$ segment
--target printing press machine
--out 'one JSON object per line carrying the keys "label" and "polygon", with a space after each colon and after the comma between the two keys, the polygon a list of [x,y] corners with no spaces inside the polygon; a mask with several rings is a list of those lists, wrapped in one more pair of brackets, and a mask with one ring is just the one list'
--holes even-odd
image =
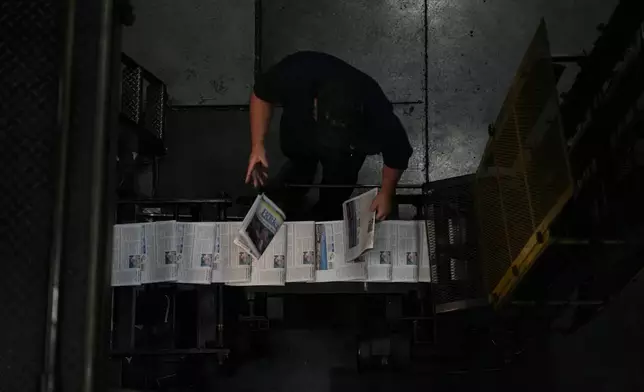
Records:
{"label": "printing press machine", "polygon": [[[418,377],[417,389],[425,389],[445,375],[496,375],[521,363],[533,370],[548,336],[574,333],[604,312],[644,266],[644,3],[639,0],[621,0],[589,53],[552,55],[545,21],[540,24],[527,49],[495,122],[489,125],[487,145],[475,174],[399,187],[393,218],[422,221],[426,227],[432,283],[405,284],[356,282],[256,287],[162,283],[130,287],[110,287],[112,224],[159,221],[240,221],[251,201],[220,192],[201,199],[158,199],[159,161],[167,155],[166,112],[171,107],[164,82],[121,52],[119,27],[133,15],[121,15],[124,2],[94,2],[69,2],[69,11],[35,4],[6,6],[18,24],[2,23],[6,31],[26,30],[16,46],[0,46],[3,55],[2,76],[2,113],[11,112],[3,171],[8,178],[3,196],[3,248],[10,256],[1,291],[7,325],[1,340],[7,347],[0,359],[1,390],[95,390],[243,389],[232,382],[264,380],[267,364],[306,379],[321,362],[331,363],[331,380],[343,388],[364,373],[372,376],[367,387],[405,390],[411,377]],[[581,68],[571,88],[560,94],[558,80],[571,62]],[[357,190],[378,185],[358,184]]]}
{"label": "printing press machine", "polygon": [[[626,184],[641,193],[641,165],[621,166],[619,177],[607,173],[619,168],[613,151],[603,156],[589,139],[604,137],[618,151],[627,139],[641,145],[640,115],[642,98],[641,73],[629,77],[642,59],[641,19],[626,14],[627,5],[620,5],[592,53],[586,56],[551,56],[545,24],[541,24],[526,53],[495,124],[489,126],[489,141],[476,174],[413,186],[397,196],[396,204],[414,212],[405,218],[423,221],[427,226],[432,278],[431,284],[362,283],[288,284],[283,287],[233,287],[216,284],[200,287],[188,285],[162,284],[113,289],[112,365],[123,385],[139,386],[192,384],[200,374],[205,384],[252,361],[270,356],[281,330],[347,329],[354,338],[355,371],[364,372],[388,370],[423,371],[429,368],[444,372],[501,368],[538,342],[565,311],[574,315],[562,330],[571,332],[590,320],[641,266],[632,255],[639,250],[636,232],[631,236],[604,222],[618,212],[638,226],[642,211],[634,197],[618,189]],[[240,220],[227,212],[233,206],[242,211],[250,206],[250,199],[222,197],[210,200],[120,200],[116,219],[118,223],[164,220],[209,221]],[[612,91],[627,88],[624,123],[614,134],[599,136],[593,124],[621,114],[615,112]],[[560,105],[556,84],[566,62],[580,62],[582,71]],[[590,86],[588,73],[605,73],[624,51],[631,54],[617,68],[627,75],[607,79],[603,86]],[[607,264],[580,262],[580,258],[597,259],[598,252],[612,260]],[[612,28],[626,18],[631,34]],[[622,39],[623,45],[609,50],[604,41]],[[588,102],[587,92],[594,91],[603,98]],[[597,204],[597,186],[605,192],[601,204]],[[599,58],[608,50],[614,62]],[[608,193],[604,181],[617,182]],[[584,104],[593,106],[583,119]],[[639,155],[629,158],[641,162]],[[373,187],[359,184],[358,189]]]}

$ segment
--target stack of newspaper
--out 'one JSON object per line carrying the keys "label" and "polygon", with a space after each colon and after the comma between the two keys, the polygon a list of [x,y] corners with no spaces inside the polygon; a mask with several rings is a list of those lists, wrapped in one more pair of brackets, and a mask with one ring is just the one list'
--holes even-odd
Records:
{"label": "stack of newspaper", "polygon": [[427,226],[424,221],[388,221],[376,223],[374,213],[370,211],[370,206],[377,193],[375,189],[343,203],[344,219],[340,221],[318,222],[285,222],[284,214],[265,196],[259,195],[243,222],[177,222],[173,221],[116,225],[114,229],[112,286],[137,285],[158,282],[172,282],[196,284],[224,283],[232,285],[283,285],[290,282],[321,282],[344,281],[389,282],[427,282],[431,281],[430,260],[435,254],[435,246],[431,243],[429,249],[426,239]]}

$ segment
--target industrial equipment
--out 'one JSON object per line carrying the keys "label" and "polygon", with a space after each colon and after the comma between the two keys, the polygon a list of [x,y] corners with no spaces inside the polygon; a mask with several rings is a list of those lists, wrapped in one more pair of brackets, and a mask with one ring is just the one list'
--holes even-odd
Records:
{"label": "industrial equipment", "polygon": [[[380,376],[401,372],[431,375],[497,372],[515,363],[554,330],[570,334],[593,319],[644,266],[644,1],[621,0],[589,53],[552,55],[545,20],[537,28],[494,124],[489,126],[489,139],[476,173],[449,179],[401,186],[397,201],[425,225],[431,284],[376,284],[360,282],[247,288],[215,284],[202,286],[159,283],[140,287],[109,287],[111,226],[116,223],[168,220],[232,221],[246,208],[244,199],[217,192],[200,199],[157,199],[158,160],[166,154],[166,111],[170,108],[165,83],[124,54],[118,42],[119,20],[114,20],[113,4],[131,10],[127,2],[10,2],[0,17],[0,138],[5,149],[0,170],[7,179],[2,197],[2,243],[8,262],[0,292],[5,300],[0,315],[9,321],[2,335],[3,354],[0,358],[0,390],[92,390],[97,387],[166,389],[191,386],[214,390],[237,371],[271,356],[275,341],[284,342],[294,354],[311,341],[325,348],[334,343],[347,352],[350,364],[339,370]],[[576,63],[580,69],[570,90],[559,93],[558,82],[567,63]],[[425,107],[425,133],[430,95],[425,87]],[[259,71],[261,46],[257,44],[255,71]],[[428,145],[424,146],[423,165],[427,168]],[[231,110],[246,111],[245,105],[230,105]],[[15,34],[9,46],[1,38]],[[430,30],[425,22],[425,41]]]}

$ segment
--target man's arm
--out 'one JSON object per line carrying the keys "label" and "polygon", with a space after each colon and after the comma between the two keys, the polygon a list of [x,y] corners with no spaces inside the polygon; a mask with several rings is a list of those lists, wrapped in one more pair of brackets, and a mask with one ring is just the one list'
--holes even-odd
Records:
{"label": "man's arm", "polygon": [[258,97],[257,97],[253,91],[250,98],[250,116],[251,138],[252,147],[261,147],[263,148],[265,136],[266,135],[272,114],[273,104],[269,102],[265,101]]}
{"label": "man's arm", "polygon": [[266,179],[267,172],[252,171],[259,163],[268,169],[268,164],[264,147],[264,141],[271,118],[273,105],[280,103],[284,104],[294,83],[301,83],[305,79],[307,67],[301,64],[306,61],[307,55],[296,53],[285,58],[273,66],[266,72],[257,77],[250,100],[251,151],[246,178],[246,183],[252,182],[254,186],[263,185]]}
{"label": "man's arm", "polygon": [[391,168],[383,164],[382,177],[382,185],[380,191],[372,203],[371,210],[376,212],[376,220],[384,220],[391,212],[393,201],[396,191],[396,187],[403,172],[403,170]]}
{"label": "man's arm", "polygon": [[397,184],[408,164],[409,159],[412,154],[412,149],[409,143],[405,130],[397,117],[391,111],[390,106],[387,111],[384,106],[379,110],[371,113],[375,113],[372,118],[377,137],[381,140],[383,160],[384,161],[382,173],[382,185],[381,190],[371,206],[378,220],[385,219],[391,212]]}
{"label": "man's arm", "polygon": [[404,170],[394,169],[389,167],[383,164],[382,177],[382,182],[381,193],[382,193],[392,198],[395,195],[396,187],[401,176]]}
{"label": "man's arm", "polygon": [[246,177],[246,183],[252,182],[255,187],[264,184],[265,178],[261,175],[253,176],[253,170],[257,164],[262,164],[266,169],[268,166],[264,145],[264,141],[269,125],[272,114],[273,105],[257,97],[253,91],[250,98],[250,117],[251,139],[251,152]]}

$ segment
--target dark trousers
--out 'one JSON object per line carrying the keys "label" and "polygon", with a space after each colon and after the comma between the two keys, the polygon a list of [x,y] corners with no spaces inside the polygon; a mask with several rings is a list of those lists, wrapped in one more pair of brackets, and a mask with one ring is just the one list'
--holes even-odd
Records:
{"label": "dark trousers", "polygon": [[319,161],[322,167],[322,176],[321,185],[356,185],[359,171],[365,159],[365,155],[328,149],[316,152],[307,156],[302,154],[290,154],[288,162],[284,164],[276,178],[270,181],[266,189],[266,194],[282,208],[287,216],[287,220],[314,220],[318,221],[342,219],[342,203],[351,196],[353,188],[321,188],[318,201],[311,211],[307,212],[303,211],[306,195],[311,188],[300,188],[286,187],[285,184],[312,184]]}

